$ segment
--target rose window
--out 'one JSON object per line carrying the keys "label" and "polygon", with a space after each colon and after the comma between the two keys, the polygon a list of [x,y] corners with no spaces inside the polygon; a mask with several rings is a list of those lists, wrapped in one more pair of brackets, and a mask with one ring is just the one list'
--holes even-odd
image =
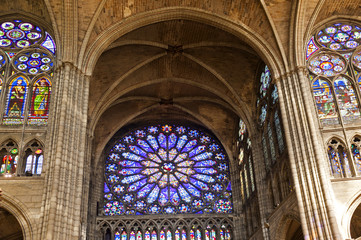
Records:
{"label": "rose window", "polygon": [[33,75],[39,73],[44,73],[48,72],[52,70],[54,66],[53,59],[47,52],[38,50],[38,52],[33,52],[35,51],[31,50],[29,51],[28,51],[17,54],[13,62],[14,65],[16,69],[23,73],[27,74],[31,74]]}
{"label": "rose window", "polygon": [[353,25],[336,23],[331,26],[327,27],[319,32],[317,38],[316,38],[318,42],[321,46],[326,47],[332,50],[340,50],[344,51],[356,48],[360,44],[361,40],[361,28],[357,26]]}
{"label": "rose window", "polygon": [[28,47],[33,44],[37,43],[42,37],[44,33],[40,28],[30,23],[24,22],[20,20],[15,20],[12,22],[5,22],[1,24],[0,29],[0,47],[6,47],[11,49]]}
{"label": "rose window", "polygon": [[346,68],[346,62],[341,56],[328,54],[320,54],[310,59],[309,64],[309,70],[315,74],[318,75],[327,77],[334,76],[338,74],[343,72]]}
{"label": "rose window", "polygon": [[230,181],[228,160],[224,150],[217,140],[212,136],[200,130],[191,127],[172,125],[157,125],[137,129],[126,134],[113,145],[107,156],[105,167],[104,210],[104,215],[161,214],[192,213],[232,213],[231,185]]}

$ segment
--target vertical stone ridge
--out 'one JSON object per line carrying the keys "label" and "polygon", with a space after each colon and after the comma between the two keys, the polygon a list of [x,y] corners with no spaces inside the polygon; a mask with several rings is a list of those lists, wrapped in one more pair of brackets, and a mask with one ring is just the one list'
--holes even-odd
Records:
{"label": "vertical stone ridge", "polygon": [[319,162],[324,161],[318,151],[314,142],[317,140],[311,136],[316,135],[312,122],[309,122],[310,112],[309,102],[305,101],[308,97],[305,93],[305,84],[301,83],[304,77],[297,72],[294,72],[283,77],[277,82],[278,86],[282,117],[287,120],[284,125],[290,159],[290,163],[296,191],[300,212],[304,235],[306,239],[341,239],[338,231],[334,226],[330,226],[328,220],[334,214],[327,210],[328,199],[327,195],[329,191],[326,185],[321,183],[319,179],[322,175]]}
{"label": "vertical stone ridge", "polygon": [[49,131],[53,133],[48,137],[49,149],[47,157],[46,178],[46,185],[44,191],[43,202],[45,207],[42,212],[43,216],[43,222],[41,239],[79,239],[80,231],[82,199],[84,168],[84,158],[86,131],[87,115],[86,111],[88,98],[88,82],[84,83],[84,75],[75,67],[70,63],[64,63],[59,69],[55,94],[51,117],[53,118],[49,127]]}

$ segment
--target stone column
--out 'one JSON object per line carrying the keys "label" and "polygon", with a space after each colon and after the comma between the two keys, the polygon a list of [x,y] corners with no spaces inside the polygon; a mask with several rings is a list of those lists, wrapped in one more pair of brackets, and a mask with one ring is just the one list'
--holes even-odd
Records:
{"label": "stone column", "polygon": [[303,67],[283,76],[277,80],[277,86],[279,90],[279,97],[281,110],[290,162],[290,166],[293,178],[300,214],[303,232],[305,239],[342,239],[336,223],[331,198],[331,187],[329,181],[326,176],[326,170],[323,162],[327,160],[320,139],[320,133],[317,127],[318,125],[317,118],[313,103],[313,98],[308,80],[305,73],[306,69]]}
{"label": "stone column", "polygon": [[[259,207],[261,222],[261,226],[263,234],[263,237],[265,240],[269,240],[269,232],[267,220],[269,214],[272,207],[269,201],[267,181],[266,180],[266,173],[263,152],[262,139],[262,135],[259,131],[255,130],[252,136],[252,151],[255,175],[255,179],[257,188],[257,194],[259,203]],[[258,129],[255,126],[254,129]]]}
{"label": "stone column", "polygon": [[79,239],[81,234],[82,210],[83,192],[87,185],[84,181],[84,175],[87,169],[84,167],[86,148],[86,133],[89,80],[75,66],[70,63],[64,63],[57,70],[54,89],[50,115],[49,116],[49,124],[47,140],[47,147],[45,169],[45,182],[43,200],[42,214],[41,239]]}

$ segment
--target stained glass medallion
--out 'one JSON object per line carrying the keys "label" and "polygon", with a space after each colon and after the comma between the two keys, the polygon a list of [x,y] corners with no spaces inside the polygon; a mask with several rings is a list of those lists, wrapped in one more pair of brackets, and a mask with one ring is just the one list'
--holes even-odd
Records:
{"label": "stained glass medallion", "polygon": [[343,72],[346,70],[346,61],[340,56],[334,54],[330,54],[322,53],[324,54],[319,54],[313,57],[308,63],[308,67],[311,72],[317,75],[328,77],[334,76]]}
{"label": "stained glass medallion", "polygon": [[30,23],[19,20],[12,20],[14,21],[9,21],[1,23],[0,28],[0,47],[10,49],[20,49],[28,47],[42,40],[44,34],[41,28]]}
{"label": "stained glass medallion", "polygon": [[346,24],[336,23],[326,27],[319,32],[316,40],[321,46],[331,49],[331,50],[344,51],[355,49],[360,44],[361,40],[361,29],[357,25],[351,24]]}
{"label": "stained glass medallion", "polygon": [[105,166],[104,209],[104,215],[159,214],[197,213],[227,213],[232,212],[231,188],[229,174],[228,158],[219,142],[212,136],[198,129],[190,127],[177,125],[156,125],[136,129],[126,134],[113,145],[108,155]]}
{"label": "stained glass medallion", "polygon": [[40,73],[47,73],[53,69],[54,65],[52,56],[44,51],[40,51],[36,52],[35,53],[34,49],[28,51],[17,54],[13,61],[12,62],[15,68],[16,69],[21,72],[26,74],[30,74],[32,75]]}

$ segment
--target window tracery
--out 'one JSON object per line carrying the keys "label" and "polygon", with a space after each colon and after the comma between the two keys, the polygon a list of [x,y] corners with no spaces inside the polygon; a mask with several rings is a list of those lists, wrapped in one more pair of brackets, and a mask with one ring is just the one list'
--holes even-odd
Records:
{"label": "window tracery", "polygon": [[[259,118],[259,125],[261,129],[262,135],[262,144],[264,159],[265,166],[268,171],[274,163],[275,164],[277,160],[283,153],[285,148],[284,143],[281,122],[279,115],[278,93],[277,88],[272,82],[272,77],[269,69],[266,64],[261,74],[260,81],[261,89],[258,98],[257,103]],[[266,81],[264,76],[268,76]]]}
{"label": "window tracery", "polygon": [[25,175],[30,176],[37,175],[41,175],[43,163],[43,149],[41,145],[36,141],[31,141],[25,149],[25,157],[24,155],[25,168],[24,173],[25,171]]}
{"label": "window tracery", "polygon": [[0,94],[5,94],[6,101],[2,105],[5,109],[2,116],[2,124],[7,125],[19,125],[26,124],[34,126],[39,126],[47,124],[51,91],[51,81],[54,72],[56,47],[53,39],[50,34],[41,27],[27,21],[16,19],[0,23]]}
{"label": "window tracery", "polygon": [[156,125],[137,129],[123,136],[111,149],[106,162],[105,174],[106,176],[104,190],[104,215],[162,214],[189,213],[225,213],[232,212],[231,187],[229,174],[228,159],[221,145],[209,135],[195,128],[173,125]]}
{"label": "window tracery", "polygon": [[239,130],[237,143],[238,149],[238,165],[240,178],[240,182],[242,206],[242,210],[244,214],[245,218],[246,229],[248,236],[251,236],[257,229],[260,225],[260,216],[258,215],[259,207],[257,193],[257,189],[254,168],[252,152],[252,145],[246,125],[241,119],[239,122]]}
{"label": "window tracery", "polygon": [[[111,229],[111,235],[116,239],[167,239],[172,240],[195,239],[205,239],[213,237],[220,239],[230,239],[233,230],[229,224],[224,228],[220,225],[209,222],[205,224],[194,224],[190,225],[187,219],[191,220],[197,215],[201,217],[205,213],[212,214],[211,220],[218,219],[222,222],[223,217],[216,217],[217,214],[233,213],[232,200],[232,193],[227,155],[221,144],[210,134],[197,127],[172,124],[158,124],[135,128],[123,134],[114,141],[109,150],[105,161],[104,190],[102,213],[97,219],[113,217],[119,220],[131,215],[158,215],[157,219],[168,219],[159,223],[153,222],[141,223],[142,226],[137,227],[131,224],[127,224]],[[184,222],[178,222],[174,225],[168,222],[177,214],[184,214]],[[110,231],[101,230],[106,235]],[[192,217],[186,217],[190,214],[197,214]]]}
{"label": "window tracery", "polygon": [[309,77],[311,81],[317,112],[322,126],[326,126],[340,124],[349,124],[360,121],[361,117],[360,113],[359,104],[360,88],[359,90],[360,62],[360,51],[359,47],[361,40],[361,31],[359,25],[352,23],[333,23],[325,26],[309,40],[307,47],[307,52],[306,56],[309,72]]}
{"label": "window tracery", "polygon": [[344,144],[337,139],[333,139],[329,142],[328,147],[328,152],[331,169],[332,176],[336,178],[351,177],[352,175],[352,171],[350,166],[349,157],[347,151]]}

